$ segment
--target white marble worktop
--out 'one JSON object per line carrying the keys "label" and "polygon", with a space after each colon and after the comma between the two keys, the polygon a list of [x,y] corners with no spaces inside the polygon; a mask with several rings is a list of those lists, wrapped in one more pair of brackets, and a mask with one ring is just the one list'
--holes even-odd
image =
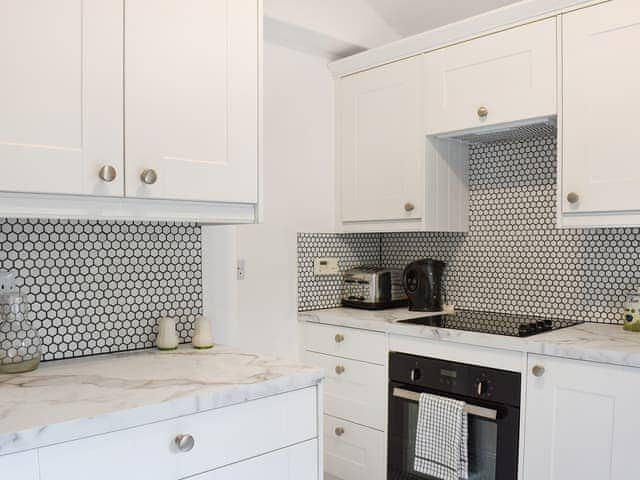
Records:
{"label": "white marble worktop", "polygon": [[318,368],[257,355],[238,352],[225,347],[216,347],[210,350],[194,350],[189,345],[172,352],[150,350],[43,363],[37,371],[14,375],[0,375],[0,455],[136,426],[274,395],[318,384],[322,380],[323,372]]}
{"label": "white marble worktop", "polygon": [[301,312],[297,315],[300,321],[348,327],[435,340],[532,353],[625,366],[640,367],[640,333],[624,331],[621,325],[612,325],[593,323],[586,323],[524,338],[513,337],[425,326],[397,323],[401,320],[439,314],[426,314],[422,312],[409,312],[406,308],[372,311],[344,308],[329,309]]}

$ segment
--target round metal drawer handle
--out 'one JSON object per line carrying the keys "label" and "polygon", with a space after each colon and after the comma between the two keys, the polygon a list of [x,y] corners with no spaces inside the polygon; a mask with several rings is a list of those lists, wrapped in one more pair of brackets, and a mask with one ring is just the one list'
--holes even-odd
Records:
{"label": "round metal drawer handle", "polygon": [[115,180],[117,176],[117,172],[116,168],[111,165],[103,165],[98,172],[99,177],[104,183],[109,183]]}
{"label": "round metal drawer handle", "polygon": [[336,427],[335,430],[335,435],[339,437],[343,435],[344,435],[345,431],[343,427]]}
{"label": "round metal drawer handle", "polygon": [[143,183],[148,185],[152,185],[156,183],[158,178],[157,172],[153,169],[146,169],[141,173],[140,178]]}
{"label": "round metal drawer handle", "polygon": [[569,203],[574,204],[578,202],[580,197],[579,196],[578,194],[574,192],[571,192],[567,194],[567,200]]}
{"label": "round metal drawer handle", "polygon": [[188,452],[193,449],[195,445],[195,441],[192,435],[188,434],[180,434],[175,437],[174,442],[176,446],[180,452]]}
{"label": "round metal drawer handle", "polygon": [[413,203],[407,202],[406,204],[405,202],[404,208],[406,212],[410,212],[414,210],[415,209],[415,205]]}
{"label": "round metal drawer handle", "polygon": [[340,334],[336,334],[334,338],[336,343],[342,343],[345,339],[344,335]]}
{"label": "round metal drawer handle", "polygon": [[545,372],[545,368],[543,366],[539,365],[535,365],[532,369],[532,374],[537,377],[541,377],[543,376]]}
{"label": "round metal drawer handle", "polygon": [[488,116],[489,112],[487,107],[483,106],[482,106],[478,108],[477,113],[478,117],[481,118],[485,118]]}
{"label": "round metal drawer handle", "polygon": [[345,367],[341,365],[337,365],[335,368],[335,370],[336,374],[340,375],[344,373],[345,371]]}

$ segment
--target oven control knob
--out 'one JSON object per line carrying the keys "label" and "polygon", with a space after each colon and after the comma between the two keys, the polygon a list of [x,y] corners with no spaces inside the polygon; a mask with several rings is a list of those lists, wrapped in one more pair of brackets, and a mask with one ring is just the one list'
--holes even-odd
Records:
{"label": "oven control knob", "polygon": [[486,394],[488,390],[488,382],[481,380],[477,382],[476,388],[476,392],[478,396],[482,396]]}
{"label": "oven control knob", "polygon": [[418,380],[422,377],[422,373],[420,369],[418,368],[413,368],[415,369],[411,369],[410,376],[410,378],[412,382],[416,382]]}

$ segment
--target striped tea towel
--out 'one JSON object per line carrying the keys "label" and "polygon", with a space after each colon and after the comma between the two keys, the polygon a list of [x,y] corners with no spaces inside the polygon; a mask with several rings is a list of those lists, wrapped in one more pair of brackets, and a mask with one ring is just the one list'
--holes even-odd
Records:
{"label": "striped tea towel", "polygon": [[431,476],[443,480],[468,480],[468,424],[467,415],[464,411],[465,402],[429,394],[422,393],[420,396],[417,426],[414,468],[416,472]]}

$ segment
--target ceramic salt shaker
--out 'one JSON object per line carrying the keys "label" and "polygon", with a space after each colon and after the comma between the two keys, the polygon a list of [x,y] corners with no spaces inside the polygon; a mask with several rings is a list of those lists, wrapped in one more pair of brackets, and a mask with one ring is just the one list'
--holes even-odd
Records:
{"label": "ceramic salt shaker", "polygon": [[194,335],[192,340],[192,344],[195,349],[209,349],[213,347],[213,340],[212,336],[211,323],[209,319],[205,317],[200,316],[196,318],[195,325],[195,330]]}
{"label": "ceramic salt shaker", "polygon": [[164,317],[159,320],[159,329],[156,342],[157,348],[164,351],[174,350],[178,348],[179,338],[176,329],[176,321],[172,318]]}

